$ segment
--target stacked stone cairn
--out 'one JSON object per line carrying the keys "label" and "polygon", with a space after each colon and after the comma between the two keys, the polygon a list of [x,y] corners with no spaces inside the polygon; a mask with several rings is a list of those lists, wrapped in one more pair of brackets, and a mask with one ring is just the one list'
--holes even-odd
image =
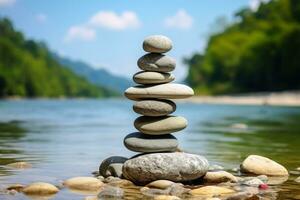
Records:
{"label": "stacked stone cairn", "polygon": [[[124,94],[128,99],[136,101],[133,106],[133,110],[138,114],[143,115],[134,120],[134,127],[139,131],[127,135],[124,140],[124,144],[129,150],[141,153],[125,161],[124,157],[112,157],[114,161],[123,161],[122,168],[122,177],[132,181],[137,184],[145,184],[157,180],[168,180],[178,182],[182,182],[194,180],[203,176],[207,171],[209,166],[208,162],[204,157],[197,155],[180,152],[178,152],[178,142],[175,136],[171,135],[171,133],[177,132],[187,127],[187,120],[180,116],[171,115],[176,109],[176,104],[169,99],[181,99],[193,96],[194,92],[190,87],[181,84],[171,83],[175,78],[170,72],[175,69],[176,63],[174,59],[164,54],[172,49],[172,41],[167,37],[160,35],[154,35],[146,38],[143,43],[143,48],[147,53],[138,60],[137,64],[141,71],[134,74],[133,79],[138,85],[127,89]],[[104,169],[106,170],[112,161],[105,161],[100,165],[105,165]]]}
{"label": "stacked stone cairn", "polygon": [[175,69],[176,63],[174,59],[168,56],[163,54],[171,50],[172,46],[171,40],[165,36],[155,35],[146,38],[143,43],[143,49],[148,53],[140,58],[137,63],[139,68],[143,71],[138,72],[133,76],[133,80],[139,85],[134,87],[130,87],[125,92],[125,96],[129,99],[137,102],[133,105],[133,110],[138,114],[142,115],[135,120],[134,125],[139,132],[132,133],[126,136],[124,140],[125,146],[130,150],[147,154],[142,155],[126,161],[123,167],[123,176],[135,182],[144,183],[160,179],[166,179],[174,181],[186,181],[198,178],[206,172],[208,165],[207,160],[202,157],[195,155],[177,152],[178,142],[176,138],[170,134],[186,128],[187,124],[187,120],[180,116],[171,115],[176,109],[176,104],[169,99],[181,99],[193,96],[194,92],[190,87],[179,84],[171,83],[175,78],[170,72]]}

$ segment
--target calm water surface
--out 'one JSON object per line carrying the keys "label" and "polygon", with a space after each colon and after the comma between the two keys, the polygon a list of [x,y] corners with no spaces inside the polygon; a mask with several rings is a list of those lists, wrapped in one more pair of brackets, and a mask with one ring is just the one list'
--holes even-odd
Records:
{"label": "calm water surface", "polygon": [[[134,132],[133,122],[137,116],[131,109],[132,103],[126,100],[106,100],[34,100],[0,101],[0,183],[2,188],[11,183],[18,183],[25,184],[37,181],[49,182],[57,185],[65,179],[76,176],[91,176],[91,172],[97,170],[100,162],[107,157],[114,155],[131,156],[135,155],[123,146],[123,138],[129,133]],[[249,106],[209,105],[204,104],[178,103],[178,108],[175,114],[183,116],[188,119],[189,125],[186,129],[176,134],[179,140],[181,148],[185,151],[205,155],[211,163],[223,165],[227,170],[236,167],[248,154],[257,154],[269,157],[279,162],[291,170],[300,167],[300,108],[290,107]],[[279,199],[287,199],[300,194],[300,185],[293,182],[294,176],[290,176],[291,180],[283,184]],[[4,165],[17,161],[27,161],[33,164],[33,168],[24,170],[14,170]],[[70,192],[64,189],[56,195],[53,199],[83,199],[84,197]],[[0,199],[27,199],[21,194],[11,196],[0,194]]]}

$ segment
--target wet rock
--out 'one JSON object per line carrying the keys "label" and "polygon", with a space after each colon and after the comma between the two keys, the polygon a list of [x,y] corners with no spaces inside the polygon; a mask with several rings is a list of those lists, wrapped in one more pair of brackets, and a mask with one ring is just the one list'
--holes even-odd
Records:
{"label": "wet rock", "polygon": [[71,178],[63,182],[63,185],[71,189],[76,190],[92,191],[96,191],[100,190],[104,183],[98,179],[93,177],[73,177],[75,178]]}
{"label": "wet rock", "polygon": [[268,176],[264,175],[261,175],[256,177],[257,178],[264,182],[265,183],[267,183],[269,179]]}
{"label": "wet rock", "polygon": [[288,172],[292,175],[300,175],[300,171],[295,171],[293,170]]}
{"label": "wet rock", "polygon": [[243,182],[242,183],[242,184],[254,187],[258,187],[260,185],[265,183],[261,180],[257,178],[252,178],[254,179],[246,180]]}
{"label": "wet rock", "polygon": [[204,181],[208,183],[214,183],[229,182],[227,181],[232,182],[237,182],[237,178],[231,174],[225,171],[214,171],[212,172],[207,172],[203,178]]}
{"label": "wet rock", "polygon": [[268,158],[256,155],[250,155],[243,161],[241,165],[241,169],[243,172],[256,174],[261,175],[280,176],[286,176],[288,175],[288,171],[281,165],[274,161]]}
{"label": "wet rock", "polygon": [[42,195],[40,196],[47,195],[55,194],[60,190],[57,187],[51,184],[42,182],[38,182],[30,184],[23,189],[22,192],[27,195]]}
{"label": "wet rock", "polygon": [[157,196],[156,197],[155,195],[154,200],[180,200],[180,198],[176,196],[166,195],[159,195]]}
{"label": "wet rock", "polygon": [[289,177],[287,176],[269,176],[268,179],[267,184],[272,185],[278,185],[282,184],[287,181]]}
{"label": "wet rock", "polygon": [[18,192],[21,192],[25,186],[21,184],[14,184],[9,186],[5,189],[10,190],[14,190]]}
{"label": "wet rock", "polygon": [[107,183],[109,183],[122,180],[121,178],[112,176],[108,176],[110,177],[105,178],[104,182]]}
{"label": "wet rock", "polygon": [[13,163],[7,164],[6,166],[17,169],[25,169],[32,168],[32,164],[31,164],[27,162],[15,162]]}
{"label": "wet rock", "polygon": [[238,193],[233,195],[227,198],[226,200],[259,200],[259,197],[257,195],[250,192],[240,192]]}
{"label": "wet rock", "polygon": [[152,181],[164,179],[167,180],[178,182],[193,180],[197,179],[204,175],[207,171],[209,165],[207,160],[203,157],[198,155],[178,152],[173,153],[161,153],[147,154],[136,157],[125,162],[123,168],[123,174],[125,178],[132,181],[136,183],[148,183]]}
{"label": "wet rock", "polygon": [[103,182],[105,179],[104,177],[100,175],[101,176],[97,176],[96,178]]}
{"label": "wet rock", "polygon": [[169,195],[170,189],[158,189],[154,188],[142,187],[140,190],[140,192],[144,195],[149,197],[153,197],[157,195]]}
{"label": "wet rock", "polygon": [[100,175],[101,175],[104,177],[113,176],[117,177],[121,177],[122,175],[122,169],[123,163],[129,158],[118,156],[112,156],[102,161],[101,165],[100,163],[99,171]]}
{"label": "wet rock", "polygon": [[154,181],[146,185],[146,187],[152,188],[165,189],[169,187],[174,184],[175,184],[174,182],[167,180],[157,180],[155,181]]}
{"label": "wet rock", "polygon": [[178,183],[176,183],[172,185],[168,188],[169,190],[169,195],[178,196],[180,196],[184,194],[188,194],[190,190],[191,189],[184,188],[182,184]]}
{"label": "wet rock", "polygon": [[102,200],[103,198],[103,200],[110,199],[122,199],[124,195],[124,193],[123,189],[122,189],[118,187],[109,186],[105,185],[107,186],[104,186],[100,193],[99,193],[97,197]]}
{"label": "wet rock", "polygon": [[122,177],[122,171],[123,163],[113,163],[111,164],[110,164],[107,170],[107,172],[110,172],[108,173],[115,177]]}
{"label": "wet rock", "polygon": [[209,167],[209,171],[215,171],[220,170],[224,170],[224,167],[219,165],[215,165],[217,164],[214,165],[210,165]]}
{"label": "wet rock", "polygon": [[108,184],[112,186],[123,187],[133,186],[134,185],[131,181],[124,179],[119,179],[121,180],[117,180],[109,182]]}
{"label": "wet rock", "polygon": [[294,180],[294,181],[298,183],[300,183],[300,177],[299,177]]}
{"label": "wet rock", "polygon": [[189,193],[193,195],[198,195],[213,196],[218,195],[231,194],[236,192],[234,190],[223,187],[215,186],[203,186],[205,187],[201,187],[196,189],[192,189]]}

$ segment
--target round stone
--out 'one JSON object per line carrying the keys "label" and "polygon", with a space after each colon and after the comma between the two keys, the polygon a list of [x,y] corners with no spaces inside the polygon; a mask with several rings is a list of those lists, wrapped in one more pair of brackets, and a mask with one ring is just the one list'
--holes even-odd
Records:
{"label": "round stone", "polygon": [[167,100],[143,100],[136,102],[133,106],[133,110],[137,113],[146,116],[164,116],[173,113],[176,109],[176,105],[173,101]]}
{"label": "round stone", "polygon": [[137,64],[140,69],[147,71],[166,72],[170,72],[174,70],[176,66],[176,60],[169,56],[161,54],[155,53],[151,53],[147,54],[138,59]]}
{"label": "round stone", "polygon": [[134,82],[135,82],[138,84],[153,84],[168,83],[174,80],[175,78],[172,74],[168,73],[156,72],[144,71],[143,71],[136,73],[133,77]]}
{"label": "round stone", "polygon": [[103,182],[96,178],[92,177],[75,177],[64,181],[63,184],[65,186],[71,188],[69,189],[77,190],[94,191],[98,191],[104,184]]}
{"label": "round stone", "polygon": [[175,152],[178,145],[177,139],[173,136],[169,134],[165,135],[152,136],[137,132],[127,135],[124,139],[124,145],[130,150],[137,152],[142,152],[146,153],[155,152]]}
{"label": "round stone", "polygon": [[159,53],[163,53],[168,51],[172,49],[172,42],[168,37],[161,35],[153,35],[146,38],[145,39],[143,43],[143,49],[147,52]]}
{"label": "round stone", "polygon": [[142,117],[138,117],[134,122],[134,125],[136,129],[145,134],[154,135],[160,135],[167,134],[179,131],[183,129],[187,126],[187,121],[185,118],[178,116],[168,116],[156,117],[140,116]]}
{"label": "round stone", "polygon": [[33,183],[25,187],[22,191],[24,194],[31,195],[49,195],[57,193],[60,190],[57,187],[51,184],[42,182],[35,182],[37,183]]}
{"label": "round stone", "polygon": [[123,168],[123,174],[125,178],[130,180],[136,183],[148,183],[157,180],[168,180],[176,182],[187,181],[194,180],[199,178],[204,175],[207,171],[209,166],[208,161],[204,157],[197,155],[193,154],[174,152],[176,153],[159,153],[147,154],[143,155],[130,159],[124,163]]}
{"label": "round stone", "polygon": [[137,86],[128,88],[125,92],[125,96],[129,99],[133,100],[146,99],[152,98],[165,99],[181,99],[190,97],[194,95],[194,90],[189,87],[185,85],[173,83],[167,83],[165,84],[156,85],[150,86]]}
{"label": "round stone", "polygon": [[235,191],[224,187],[216,186],[205,186],[203,187],[199,187],[201,188],[194,189],[190,191],[190,194],[195,195],[209,195],[216,196],[220,195],[229,194],[235,193]]}
{"label": "round stone", "polygon": [[117,177],[121,177],[120,170],[118,169],[121,169],[123,164],[129,158],[118,156],[112,156],[102,161],[101,165],[100,163],[99,171],[100,175],[101,175],[104,177],[114,176]]}
{"label": "round stone", "polygon": [[256,155],[250,155],[243,161],[241,165],[241,169],[243,172],[255,174],[260,175],[280,176],[288,176],[289,174],[286,168],[281,165],[278,163],[268,158],[262,156]]}

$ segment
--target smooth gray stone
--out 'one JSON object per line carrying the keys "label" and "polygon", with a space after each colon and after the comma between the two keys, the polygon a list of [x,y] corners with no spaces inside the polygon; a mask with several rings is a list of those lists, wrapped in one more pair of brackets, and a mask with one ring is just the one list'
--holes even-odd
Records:
{"label": "smooth gray stone", "polygon": [[133,100],[147,99],[151,98],[151,99],[155,98],[160,99],[182,99],[190,97],[194,95],[194,93],[193,89],[185,85],[173,83],[167,83],[163,84],[146,86],[142,86],[140,85],[138,86],[127,88],[124,94],[128,99]]}
{"label": "smooth gray stone", "polygon": [[99,171],[100,175],[101,175],[104,177],[113,176],[120,177],[123,175],[121,174],[120,173],[120,168],[121,170],[123,163],[129,159],[124,157],[118,156],[112,156],[102,161],[101,165],[100,163]]}
{"label": "smooth gray stone", "polygon": [[146,116],[164,116],[173,113],[176,109],[176,105],[173,101],[167,100],[140,100],[142,101],[137,101],[133,106],[133,110],[137,113]]}
{"label": "smooth gray stone", "polygon": [[134,125],[136,129],[145,134],[152,135],[162,135],[171,133],[179,131],[183,129],[187,126],[187,121],[185,118],[178,116],[168,116],[156,117],[140,116],[142,117],[138,117],[134,122]]}
{"label": "smooth gray stone", "polygon": [[170,72],[174,70],[176,66],[176,60],[173,58],[169,56],[161,54],[155,53],[150,53],[148,54],[147,54],[138,59],[137,64],[140,69],[147,71],[166,72]]}
{"label": "smooth gray stone", "polygon": [[123,176],[128,179],[136,183],[148,183],[152,181],[159,180],[168,180],[176,182],[189,181],[197,179],[203,176],[207,172],[209,165],[207,159],[201,156],[193,154],[174,152],[176,153],[159,153],[147,154],[143,155],[130,159],[124,163],[123,168]]}
{"label": "smooth gray stone", "polygon": [[133,80],[138,84],[155,84],[168,83],[174,80],[175,80],[175,78],[172,74],[168,73],[158,72],[142,71],[135,74],[134,73]]}
{"label": "smooth gray stone", "polygon": [[174,136],[169,134],[165,135],[153,136],[147,135],[139,132],[135,132],[128,135],[124,138],[124,145],[130,150],[137,152],[151,153],[152,152],[175,152],[178,145],[177,139]]}
{"label": "smooth gray stone", "polygon": [[172,49],[172,42],[168,37],[161,35],[154,35],[146,37],[143,43],[143,49],[147,52],[159,53],[163,53],[168,51]]}

